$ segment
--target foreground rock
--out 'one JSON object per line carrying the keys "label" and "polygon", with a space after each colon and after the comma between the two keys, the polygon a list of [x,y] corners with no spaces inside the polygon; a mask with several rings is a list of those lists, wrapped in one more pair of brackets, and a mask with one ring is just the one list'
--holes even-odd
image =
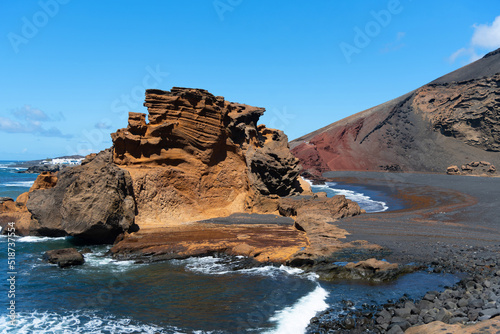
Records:
{"label": "foreground rock", "polygon": [[219,219],[215,218],[204,222],[194,223],[182,226],[175,226],[152,229],[147,229],[128,235],[112,247],[110,251],[114,258],[122,260],[134,260],[144,262],[158,261],[172,259],[182,259],[194,256],[206,256],[216,254],[223,254],[249,257],[257,262],[283,263],[300,250],[308,246],[307,238],[305,233],[294,228],[292,219],[271,215],[248,215],[236,214],[229,217]]}
{"label": "foreground rock", "polygon": [[149,108],[146,123],[146,114],[130,113],[128,127],[113,133],[113,161],[132,175],[138,211],[136,222],[141,228],[167,226],[229,215],[236,212],[277,213],[278,197],[291,195],[303,192],[299,180],[298,160],[291,155],[286,135],[280,131],[256,124],[266,109],[225,101],[223,97],[213,95],[205,90],[173,87],[171,91],[147,90],[145,106]]}
{"label": "foreground rock", "polygon": [[300,159],[305,171],[315,175],[321,175],[324,171],[347,170],[353,171],[426,172],[444,173],[449,166],[469,161],[488,161],[497,166],[500,162],[500,119],[498,115],[500,88],[500,52],[492,52],[481,59],[400,97],[341,120],[290,142],[293,154]]}
{"label": "foreground rock", "polygon": [[[309,270],[317,270],[319,263],[332,260],[332,253],[346,248],[369,249],[379,249],[379,246],[366,243],[347,243],[341,242],[347,232],[330,223],[343,216],[361,212],[358,205],[339,195],[328,202],[321,201],[317,204],[328,209],[316,213],[315,219],[308,220],[303,215],[299,225],[296,214],[289,218],[277,215],[237,213],[227,217],[215,218],[194,223],[157,228],[142,229],[138,232],[125,235],[119,239],[110,251],[114,258],[124,260],[132,260],[149,262],[171,259],[181,259],[193,256],[204,256],[219,253],[248,257],[257,263],[267,263],[284,264]],[[314,203],[313,199],[303,199],[303,203]],[[327,273],[331,268],[321,267],[322,272]]]}
{"label": "foreground rock", "polygon": [[89,157],[79,166],[64,169],[58,173],[58,180],[56,185],[49,189],[33,190],[30,194],[26,206],[31,215],[30,233],[35,235],[50,236],[54,237],[69,235],[79,237],[94,243],[106,243],[113,242],[116,237],[133,226],[135,214],[135,203],[131,179],[129,174],[115,165],[111,161],[111,153],[108,149],[95,156]]}
{"label": "foreground rock", "polygon": [[53,264],[57,264],[61,268],[63,268],[71,266],[80,265],[84,264],[84,259],[83,255],[74,248],[67,248],[65,249],[51,250],[44,253],[43,258],[46,261]]}

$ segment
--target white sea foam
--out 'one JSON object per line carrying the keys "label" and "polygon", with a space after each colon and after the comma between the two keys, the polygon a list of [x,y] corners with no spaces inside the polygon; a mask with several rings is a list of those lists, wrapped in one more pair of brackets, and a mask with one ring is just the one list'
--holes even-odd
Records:
{"label": "white sea foam", "polygon": [[53,241],[64,240],[67,238],[65,237],[45,237],[29,236],[25,236],[23,237],[18,237],[17,240],[19,242],[42,242]]}
{"label": "white sea foam", "polygon": [[10,187],[26,187],[28,188],[32,186],[34,182],[35,181],[16,181],[14,182],[9,182],[1,184],[0,184],[1,186]]}
{"label": "white sea foam", "polygon": [[0,315],[0,333],[4,334],[16,333],[20,334],[71,333],[149,333],[179,333],[178,329],[174,327],[164,328],[158,326],[145,324],[135,323],[130,319],[126,318],[106,317],[100,317],[93,314],[87,314],[78,312],[65,314],[51,313],[46,312],[44,313],[34,312],[32,313],[21,313],[17,314],[17,321],[14,327],[10,323],[10,318],[6,315]]}
{"label": "white sea foam", "polygon": [[317,275],[313,273],[307,273],[300,269],[289,267],[282,265],[280,267],[272,266],[267,266],[233,270],[227,258],[219,258],[211,256],[205,257],[195,257],[182,260],[172,260],[173,264],[185,265],[186,269],[192,272],[210,275],[241,274],[272,277],[277,277],[284,274],[298,276],[315,281],[317,279]]}
{"label": "white sea foam", "polygon": [[338,195],[344,195],[348,199],[352,200],[358,203],[360,207],[368,212],[382,212],[388,210],[389,208],[385,202],[381,201],[377,201],[366,195],[365,194],[346,189],[343,189],[334,182],[327,182],[323,185],[313,185],[310,180],[306,180],[312,187],[313,191],[317,192],[321,191],[326,192],[329,196]]}
{"label": "white sea foam", "polygon": [[316,288],[311,292],[298,300],[295,304],[278,311],[269,319],[277,324],[277,328],[266,333],[272,334],[303,334],[308,326],[310,319],[320,312],[328,308],[328,304],[325,302],[329,294],[327,291],[318,284]]}
{"label": "white sea foam", "polygon": [[104,256],[106,251],[99,251],[101,252],[88,253],[84,254],[85,264],[82,268],[85,269],[84,267],[89,266],[99,268],[104,268],[107,270],[124,271],[130,268],[134,265],[134,261],[118,261],[108,256]]}

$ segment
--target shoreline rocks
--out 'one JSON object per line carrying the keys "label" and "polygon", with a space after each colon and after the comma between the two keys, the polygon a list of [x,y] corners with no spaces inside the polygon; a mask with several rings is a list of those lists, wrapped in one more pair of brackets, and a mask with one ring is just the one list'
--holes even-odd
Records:
{"label": "shoreline rocks", "polygon": [[496,167],[489,162],[485,161],[473,161],[466,164],[461,165],[461,168],[455,165],[448,167],[446,171],[447,175],[463,175],[486,176],[496,176]]}
{"label": "shoreline rocks", "polygon": [[33,190],[25,206],[32,215],[32,221],[30,225],[30,234],[46,236],[63,236],[68,235],[75,236],[93,243],[112,243],[118,235],[133,228],[136,209],[131,179],[127,172],[111,163],[111,152],[107,150],[87,159],[79,166],[64,169],[58,173],[58,180],[55,186],[49,189]]}
{"label": "shoreline rocks", "polygon": [[43,260],[53,264],[57,264],[60,268],[64,268],[77,265],[82,265],[85,261],[83,255],[74,248],[68,248],[64,249],[51,250],[46,251],[43,256]]}
{"label": "shoreline rocks", "polygon": [[330,311],[323,312],[311,321],[307,333],[328,333],[333,330],[338,333],[436,333],[436,328],[448,331],[452,333],[474,333],[474,330],[490,326],[490,332],[486,328],[483,333],[496,333],[491,324],[498,324],[499,317],[492,322],[482,323],[500,315],[500,261],[497,255],[500,249],[488,249],[470,248],[461,253],[460,257],[454,257],[446,255],[429,264],[434,272],[461,273],[465,275],[457,284],[444,288],[441,292],[429,291],[419,300],[413,300],[403,297],[397,301],[389,301],[383,305],[365,305],[358,309],[352,310],[344,314],[339,318],[329,317]]}

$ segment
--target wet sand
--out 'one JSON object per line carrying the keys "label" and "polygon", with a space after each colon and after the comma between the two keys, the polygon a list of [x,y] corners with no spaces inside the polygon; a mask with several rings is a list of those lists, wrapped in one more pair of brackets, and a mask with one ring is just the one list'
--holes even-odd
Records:
{"label": "wet sand", "polygon": [[364,240],[386,247],[393,252],[386,258],[390,261],[403,262],[419,261],[428,262],[448,254],[458,254],[472,249],[481,258],[491,256],[499,256],[500,246],[500,178],[463,176],[455,176],[431,174],[360,172],[327,172],[322,175],[334,181],[355,184],[384,189],[397,199],[404,203],[405,209],[387,212],[367,214],[343,219],[335,224],[351,233],[345,241]]}

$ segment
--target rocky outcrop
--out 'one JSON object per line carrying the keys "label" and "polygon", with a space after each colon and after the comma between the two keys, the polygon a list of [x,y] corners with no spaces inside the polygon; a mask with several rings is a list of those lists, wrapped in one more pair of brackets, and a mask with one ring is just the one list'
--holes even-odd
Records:
{"label": "rocky outcrop", "polygon": [[4,234],[5,234],[9,231],[5,228],[9,223],[15,223],[15,229],[17,234],[23,235],[27,235],[31,232],[30,228],[32,222],[31,215],[27,209],[26,206],[29,196],[34,190],[53,188],[57,182],[57,175],[50,172],[42,172],[34,182],[29,191],[18,196],[15,203],[13,199],[7,198],[0,198],[0,225]]}
{"label": "rocky outcrop", "polygon": [[49,189],[54,187],[57,183],[57,174],[50,172],[42,172],[37,178],[34,182],[29,191],[18,196],[16,200],[17,205],[25,206],[29,198],[29,194],[35,190],[44,189]]}
{"label": "rocky outcrop", "polygon": [[299,171],[298,160],[289,152],[287,136],[281,131],[256,125],[265,109],[226,101],[222,97],[213,95],[205,90],[173,87],[171,91],[147,90],[145,106],[149,108],[146,122],[146,114],[130,113],[128,127],[112,134],[113,144],[113,161],[132,175],[138,210],[136,222],[140,227],[154,227],[170,225],[228,215],[235,212],[276,212],[278,197],[296,194],[302,191],[298,178]]}
{"label": "rocky outcrop", "polygon": [[498,112],[500,105],[500,73],[489,77],[458,82],[429,84],[417,90],[413,98],[412,103],[415,111],[422,114],[435,130],[446,136],[455,138],[471,146],[487,151],[500,152],[500,116]]}
{"label": "rocky outcrop", "polygon": [[461,165],[461,169],[457,166],[451,166],[447,168],[447,174],[452,175],[464,175],[487,176],[492,176],[496,175],[496,167],[489,162],[485,161],[474,161],[469,163]]}
{"label": "rocky outcrop", "polygon": [[194,256],[205,256],[217,254],[225,254],[235,256],[245,256],[256,262],[264,262],[284,263],[299,250],[308,246],[307,239],[305,233],[294,228],[293,220],[271,215],[247,214],[235,214],[228,217],[211,219],[206,221],[178,226],[173,226],[154,229],[144,229],[130,235],[126,235],[109,250],[115,259],[142,261],[147,262],[174,259],[182,259]]}
{"label": "rocky outcrop", "polygon": [[111,151],[107,150],[87,159],[79,166],[64,169],[58,173],[58,180],[55,186],[49,189],[32,190],[26,205],[31,215],[30,233],[35,235],[52,236],[63,236],[67,235],[76,236],[94,243],[112,242],[119,234],[129,230],[133,226],[135,214],[135,204],[131,178],[129,174],[111,162]]}
{"label": "rocky outcrop", "polygon": [[454,165],[447,167],[446,173],[449,175],[460,175],[460,171],[458,166]]}
{"label": "rocky outcrop", "polygon": [[55,165],[50,164],[46,165],[43,165],[29,166],[26,170],[22,170],[17,173],[27,173],[31,174],[42,173],[50,172],[51,173],[55,173],[67,167],[66,165],[57,164]]}
{"label": "rocky outcrop", "polygon": [[63,268],[76,265],[80,265],[84,264],[84,259],[83,255],[74,248],[67,248],[65,249],[51,250],[44,252],[43,259],[48,262],[53,264],[57,264],[61,268]]}
{"label": "rocky outcrop", "polygon": [[337,170],[407,172],[432,172],[443,173],[448,167],[459,161],[489,161],[497,166],[500,162],[500,117],[498,113],[500,89],[500,53],[497,52],[434,81],[414,91],[393,100],[351,116],[292,141],[290,145],[295,156],[300,159],[304,170],[314,175],[320,175],[324,172]]}

